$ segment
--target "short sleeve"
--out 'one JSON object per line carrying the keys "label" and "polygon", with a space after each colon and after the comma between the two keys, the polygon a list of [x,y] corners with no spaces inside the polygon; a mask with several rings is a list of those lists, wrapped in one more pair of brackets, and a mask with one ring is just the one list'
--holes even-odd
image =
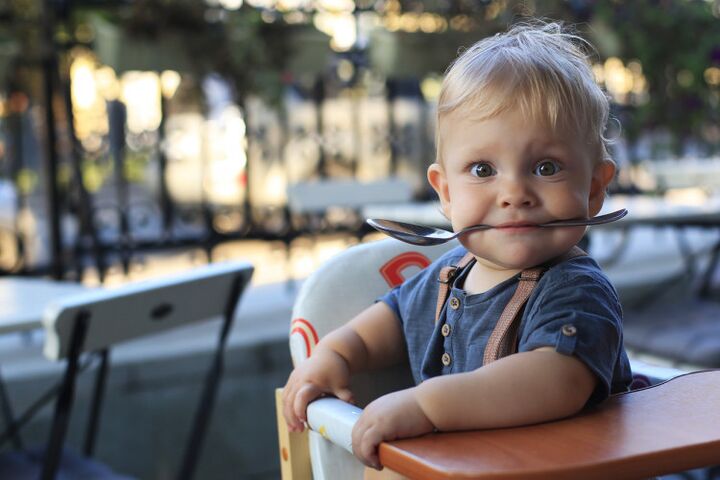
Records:
{"label": "short sleeve", "polygon": [[435,277],[430,267],[427,268],[392,289],[387,293],[377,299],[388,305],[395,314],[397,319],[403,324],[408,315],[408,311],[420,305],[424,309],[429,298],[431,298],[434,306],[437,296],[437,289]]}
{"label": "short sleeve", "polygon": [[400,302],[399,298],[400,292],[400,285],[392,289],[384,295],[377,299],[377,301],[385,303],[395,314],[397,319],[401,319],[400,308],[399,309]]}
{"label": "short sleeve", "polygon": [[587,404],[596,404],[606,399],[610,393],[616,364],[622,347],[622,312],[616,293],[606,280],[590,275],[582,275],[562,282],[553,282],[543,288],[543,292],[531,306],[521,331],[518,351],[529,351],[542,347],[551,346],[561,354],[574,356],[582,361],[597,377],[598,383]]}
{"label": "short sleeve", "polygon": [[443,266],[456,264],[465,254],[465,250],[458,247],[446,253],[436,260],[429,266],[406,280],[376,300],[388,305],[402,324],[410,314],[416,315],[418,310],[423,312],[430,311],[434,316],[438,293],[438,274]]}

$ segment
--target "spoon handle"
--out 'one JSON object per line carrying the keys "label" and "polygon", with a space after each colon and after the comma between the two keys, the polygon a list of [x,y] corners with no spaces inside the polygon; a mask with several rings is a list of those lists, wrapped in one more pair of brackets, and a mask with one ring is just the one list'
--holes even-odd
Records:
{"label": "spoon handle", "polygon": [[627,209],[621,209],[607,214],[601,215],[587,219],[580,219],[562,220],[550,222],[541,225],[539,226],[546,227],[577,226],[586,226],[610,223],[618,220],[626,216],[628,212]]}
{"label": "spoon handle", "polygon": [[[446,230],[420,225],[381,219],[367,219],[368,224],[380,231],[403,242],[415,245],[426,246],[443,244],[459,236],[472,231],[484,230],[496,228],[490,225],[477,225],[471,226],[454,233]],[[613,212],[588,219],[575,219],[555,221],[537,225],[541,227],[562,227],[595,225],[613,222],[622,218],[628,213],[626,209],[621,209]]]}

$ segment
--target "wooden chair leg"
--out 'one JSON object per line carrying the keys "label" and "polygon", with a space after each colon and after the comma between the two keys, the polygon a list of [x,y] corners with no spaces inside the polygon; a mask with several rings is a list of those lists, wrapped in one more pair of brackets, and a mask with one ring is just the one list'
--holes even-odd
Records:
{"label": "wooden chair leg", "polygon": [[279,440],[279,446],[281,470],[281,476],[282,480],[312,480],[312,472],[310,460],[307,429],[303,433],[289,432],[282,413],[282,389],[276,389],[276,410],[277,428]]}

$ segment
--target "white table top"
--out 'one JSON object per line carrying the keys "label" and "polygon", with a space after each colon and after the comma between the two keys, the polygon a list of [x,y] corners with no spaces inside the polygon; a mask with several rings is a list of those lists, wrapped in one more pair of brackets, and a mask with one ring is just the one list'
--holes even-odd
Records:
{"label": "white table top", "polygon": [[30,330],[42,327],[42,319],[45,308],[51,301],[89,289],[81,284],[70,282],[62,282],[43,279],[10,277],[0,278],[0,334]]}
{"label": "white table top", "polygon": [[[599,225],[592,228],[607,228],[646,224],[660,225],[664,224],[675,225],[694,223],[712,226],[720,226],[720,197],[713,197],[701,203],[697,202],[667,199],[662,197],[617,195],[607,198],[601,213],[608,213],[623,208],[628,209],[629,213],[625,218],[611,224]],[[374,205],[366,207],[363,211],[364,218],[381,218],[425,225],[449,228],[449,223],[442,213],[439,202],[424,202],[390,205]]]}

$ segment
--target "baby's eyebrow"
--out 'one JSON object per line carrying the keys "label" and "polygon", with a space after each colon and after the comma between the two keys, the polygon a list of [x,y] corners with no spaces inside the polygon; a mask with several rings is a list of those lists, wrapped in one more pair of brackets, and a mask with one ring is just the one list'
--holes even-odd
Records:
{"label": "baby's eyebrow", "polygon": [[572,147],[564,142],[556,142],[550,141],[548,142],[543,142],[537,145],[533,145],[529,151],[530,152],[535,155],[543,155],[547,154],[554,155],[563,155],[561,156],[569,155],[572,151]]}
{"label": "baby's eyebrow", "polygon": [[464,152],[467,155],[475,157],[480,160],[489,158],[496,152],[499,147],[491,143],[486,145],[468,147]]}
{"label": "baby's eyebrow", "polygon": [[541,139],[533,141],[530,145],[530,147],[539,149],[546,148],[560,148],[565,149],[569,148],[568,142],[564,141],[560,139],[548,138],[550,139]]}

